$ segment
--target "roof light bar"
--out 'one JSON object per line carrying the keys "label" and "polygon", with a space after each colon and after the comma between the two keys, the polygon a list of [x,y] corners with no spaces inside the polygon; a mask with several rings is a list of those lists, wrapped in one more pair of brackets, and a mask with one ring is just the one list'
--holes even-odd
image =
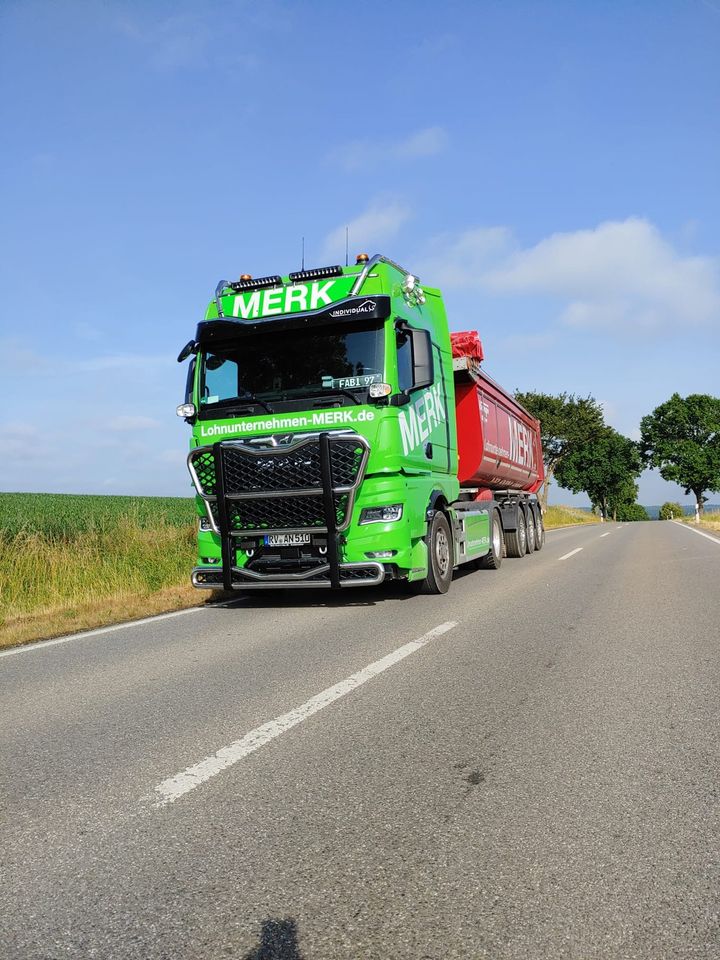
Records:
{"label": "roof light bar", "polygon": [[229,286],[236,292],[247,290],[253,290],[274,287],[282,285],[282,278],[278,275],[251,279],[241,279],[237,281],[230,282]]}
{"label": "roof light bar", "polygon": [[315,280],[330,277],[342,276],[342,267],[338,265],[299,271],[290,273],[288,278],[295,283],[308,280]]}

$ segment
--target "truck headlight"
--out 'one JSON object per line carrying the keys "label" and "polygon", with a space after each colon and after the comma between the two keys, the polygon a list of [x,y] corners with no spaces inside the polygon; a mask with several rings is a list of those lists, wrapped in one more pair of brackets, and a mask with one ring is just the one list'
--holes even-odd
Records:
{"label": "truck headlight", "polygon": [[397,504],[393,505],[363,508],[360,515],[359,525],[382,522],[384,523],[397,521],[401,519],[403,510],[402,504]]}

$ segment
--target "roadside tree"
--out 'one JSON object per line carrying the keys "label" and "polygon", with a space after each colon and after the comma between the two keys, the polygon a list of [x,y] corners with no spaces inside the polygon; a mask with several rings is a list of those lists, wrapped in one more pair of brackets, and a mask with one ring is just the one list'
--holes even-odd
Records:
{"label": "roadside tree", "polygon": [[686,494],[693,492],[700,514],[706,500],[705,491],[720,492],[720,398],[704,394],[694,394],[684,398],[675,392],[671,398],[641,420],[641,451],[645,463],[658,470],[663,479],[681,484]]}
{"label": "roadside tree", "polygon": [[563,457],[554,474],[559,484],[575,493],[585,492],[598,507],[606,519],[611,511],[615,519],[619,504],[633,503],[636,493],[635,479],[643,468],[637,445],[611,428],[606,426],[601,434],[593,439],[575,447]]}
{"label": "roadside tree", "polygon": [[542,449],[545,468],[545,481],[540,493],[543,509],[547,509],[548,494],[551,481],[563,459],[571,452],[602,433],[605,428],[602,407],[592,396],[580,397],[565,393],[553,395],[543,393],[517,391],[514,396],[541,424]]}
{"label": "roadside tree", "polygon": [[650,517],[645,507],[637,503],[623,503],[617,507],[616,519],[622,522],[643,521],[649,521]]}
{"label": "roadside tree", "polygon": [[659,519],[664,520],[668,520],[684,516],[684,510],[678,502],[665,502],[661,507],[659,513]]}

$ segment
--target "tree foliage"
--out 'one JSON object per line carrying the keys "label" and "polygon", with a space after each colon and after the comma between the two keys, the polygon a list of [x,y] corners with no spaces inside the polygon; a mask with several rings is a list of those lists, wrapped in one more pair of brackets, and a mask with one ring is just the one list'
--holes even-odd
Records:
{"label": "tree foliage", "polygon": [[616,519],[623,522],[642,521],[649,521],[650,517],[646,509],[641,504],[634,503],[623,503],[618,505],[616,515]]}
{"label": "tree foliage", "polygon": [[665,502],[661,507],[659,513],[659,519],[664,520],[668,520],[684,516],[684,511],[680,504],[676,502]]}
{"label": "tree foliage", "polygon": [[720,398],[702,394],[694,394],[684,398],[675,392],[671,398],[641,420],[641,452],[646,464],[659,470],[663,479],[681,484],[686,494],[693,493],[702,512],[706,491],[720,491]]}
{"label": "tree foliage", "polygon": [[545,508],[547,504],[549,484],[559,465],[568,454],[600,434],[605,428],[602,407],[592,396],[580,397],[566,393],[556,395],[534,392],[518,392],[514,396],[541,424],[542,449],[546,475],[542,498]]}
{"label": "tree foliage", "polygon": [[586,492],[593,503],[599,507],[606,517],[611,509],[614,515],[620,505],[634,502],[637,491],[635,480],[642,468],[640,453],[636,444],[609,427],[605,427],[599,436],[573,447],[562,459],[558,465],[555,475],[560,484],[575,493]]}

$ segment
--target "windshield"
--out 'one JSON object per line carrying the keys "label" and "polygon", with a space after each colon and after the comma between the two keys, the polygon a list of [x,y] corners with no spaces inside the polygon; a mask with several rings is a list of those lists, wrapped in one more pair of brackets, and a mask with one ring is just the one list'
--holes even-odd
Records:
{"label": "windshield", "polygon": [[291,400],[310,396],[345,402],[362,402],[370,384],[383,381],[383,323],[336,327],[332,326],[248,334],[231,343],[217,345],[203,354],[200,387],[200,406],[228,405],[233,401],[244,403]]}

